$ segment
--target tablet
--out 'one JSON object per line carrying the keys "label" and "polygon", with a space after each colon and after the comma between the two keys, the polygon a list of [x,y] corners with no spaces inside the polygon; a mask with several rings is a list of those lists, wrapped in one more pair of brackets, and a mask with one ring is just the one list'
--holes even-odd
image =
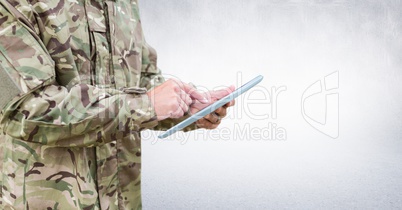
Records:
{"label": "tablet", "polygon": [[181,130],[198,120],[213,112],[220,107],[221,107],[236,98],[240,95],[244,93],[262,81],[263,77],[263,76],[260,75],[238,88],[234,91],[233,92],[217,101],[201,110],[179,123],[174,126],[157,137],[160,138],[165,138],[175,133],[176,132]]}

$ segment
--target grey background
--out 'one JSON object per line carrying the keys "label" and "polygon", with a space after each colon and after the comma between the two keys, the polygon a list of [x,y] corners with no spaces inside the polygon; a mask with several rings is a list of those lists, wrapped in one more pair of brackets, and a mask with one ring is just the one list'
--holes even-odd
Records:
{"label": "grey background", "polygon": [[[212,134],[196,132],[183,134],[186,142],[178,139],[157,140],[155,132],[143,131],[143,207],[149,209],[402,209],[402,129],[402,68],[402,1],[347,1],[251,0],[247,1],[211,0],[196,1],[182,0],[139,1],[145,34],[148,42],[157,49],[159,56],[159,66],[165,74],[174,75],[182,80],[211,89],[222,85],[239,84],[239,71],[244,82],[260,73],[266,77],[260,86],[268,88],[286,86],[287,91],[281,93],[278,100],[277,119],[258,120],[234,107],[228,117],[219,128],[232,130],[237,125],[262,129],[272,122],[287,130],[286,140],[269,140],[249,135],[242,139],[229,139],[221,140]],[[339,71],[339,138],[333,139],[317,131],[304,121],[300,109],[301,97],[305,89],[318,80],[335,71]],[[269,113],[270,105],[259,104],[252,109],[259,113]],[[323,110],[318,108],[310,113],[315,116],[322,116]]]}

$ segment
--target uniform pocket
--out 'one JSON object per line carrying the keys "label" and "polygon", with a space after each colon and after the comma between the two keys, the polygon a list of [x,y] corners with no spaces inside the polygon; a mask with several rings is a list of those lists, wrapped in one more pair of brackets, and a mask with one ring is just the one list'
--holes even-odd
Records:
{"label": "uniform pocket", "polygon": [[116,89],[133,86],[138,86],[141,72],[141,60],[142,38],[142,33],[138,16],[138,12],[134,12],[136,5],[134,1],[105,1],[105,10],[107,10],[107,18],[110,30],[109,29],[111,47],[112,65],[112,70],[115,81]]}
{"label": "uniform pocket", "polygon": [[86,9],[91,40],[91,62],[93,67],[91,73],[92,81],[93,85],[103,88],[108,88],[112,86],[113,79],[111,73],[111,55],[109,35],[108,28],[108,23],[105,18],[104,10],[101,10],[91,5],[86,5]]}
{"label": "uniform pocket", "polygon": [[[18,22],[14,16],[9,13],[2,7],[0,7],[0,13],[5,14],[6,20],[0,24],[0,69],[2,76],[2,86],[8,86],[4,89],[0,89],[0,95],[8,95],[6,99],[10,100],[19,94],[21,96],[43,86],[50,84],[55,83],[55,68],[54,63],[41,41],[36,39],[31,33],[22,23]],[[6,104],[0,104],[2,108]]]}

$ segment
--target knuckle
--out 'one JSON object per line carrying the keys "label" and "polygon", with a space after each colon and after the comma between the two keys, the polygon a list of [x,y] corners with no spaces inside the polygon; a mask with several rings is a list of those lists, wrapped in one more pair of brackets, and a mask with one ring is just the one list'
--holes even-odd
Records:
{"label": "knuckle", "polygon": [[177,117],[182,117],[184,114],[183,110],[180,109],[178,112]]}
{"label": "knuckle", "polygon": [[182,90],[181,89],[177,84],[173,84],[172,89],[177,93],[178,93]]}
{"label": "knuckle", "polygon": [[174,96],[176,102],[180,102],[181,100],[181,99],[180,95],[176,94]]}
{"label": "knuckle", "polygon": [[186,104],[188,105],[192,104],[192,100],[188,97],[186,99]]}

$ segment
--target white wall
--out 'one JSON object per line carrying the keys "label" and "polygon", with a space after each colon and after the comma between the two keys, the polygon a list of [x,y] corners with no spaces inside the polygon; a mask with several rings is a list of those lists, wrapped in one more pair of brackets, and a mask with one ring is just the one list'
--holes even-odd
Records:
{"label": "white wall", "polygon": [[[213,0],[194,1],[186,0],[154,0],[140,2],[143,25],[148,42],[157,49],[159,56],[159,66],[165,73],[200,86],[210,88],[232,84],[239,85],[259,74],[266,76],[258,90],[239,100],[218,131],[199,131],[185,134],[179,133],[166,140],[157,140],[155,132],[143,131],[143,206],[148,209],[186,209],[190,208],[213,209],[320,209],[368,209],[379,208],[383,209],[402,208],[402,130],[402,58],[402,1],[382,1],[256,0],[243,1]],[[329,114],[326,123],[316,130],[303,118],[301,102],[303,94],[309,86],[334,72],[340,73],[327,80],[327,84],[338,79],[340,88],[332,91],[328,99],[328,107],[326,111],[325,94],[314,95],[305,101],[305,112],[316,121],[325,122],[325,113]],[[275,98],[271,88],[287,88]],[[339,129],[339,138],[333,139],[322,132],[331,132],[336,134]],[[287,135],[272,137],[267,134],[281,131]],[[277,109],[272,109],[273,98],[277,99]],[[270,116],[259,120],[257,115],[268,115]],[[339,95],[339,106],[335,99]],[[337,122],[339,110],[339,127]]]}

